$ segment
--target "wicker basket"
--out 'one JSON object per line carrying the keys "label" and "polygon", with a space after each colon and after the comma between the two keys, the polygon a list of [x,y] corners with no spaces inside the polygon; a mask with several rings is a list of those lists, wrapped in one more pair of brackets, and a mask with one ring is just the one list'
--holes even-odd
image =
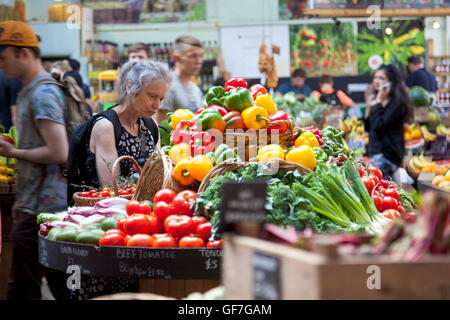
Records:
{"label": "wicker basket", "polygon": [[[229,132],[225,131],[223,134],[223,142],[232,148],[236,148],[239,155],[243,160],[248,161],[251,159],[256,158],[258,148],[272,143],[276,143],[287,148],[291,146],[295,137],[295,133],[299,131],[294,129],[292,122],[287,120],[277,120],[279,121],[274,121],[257,131],[237,132]],[[265,130],[270,126],[281,124],[288,124],[288,129],[286,132],[278,134],[278,141],[272,141],[272,136]],[[245,147],[245,158],[243,155],[242,147]]]}
{"label": "wicker basket", "polygon": [[[115,161],[112,167],[113,187],[116,196],[127,199],[131,199],[133,195],[118,195],[118,188],[116,180],[118,170],[120,167],[120,162],[124,160],[128,160],[132,162],[136,170],[140,175],[141,169],[139,165],[135,159],[129,156],[121,156]],[[75,206],[93,206],[101,200],[106,198],[95,198],[81,197],[77,191],[73,196]]]}
{"label": "wicker basket", "polygon": [[177,182],[173,177],[172,171],[174,166],[172,161],[169,156],[160,151],[155,151],[150,158],[148,158],[143,168],[136,186],[136,191],[132,198],[139,201],[148,200],[153,201],[154,196],[160,189],[167,188],[173,189],[176,193],[187,189],[196,191],[200,184],[196,182],[188,186],[184,186]]}
{"label": "wicker basket", "polygon": [[[199,187],[198,190],[199,193],[205,191],[209,185],[211,179],[217,176],[222,175],[226,173],[231,171],[235,171],[241,168],[244,168],[255,162],[237,162],[233,159],[229,159],[214,167],[205,177]],[[303,174],[307,174],[311,172],[311,170],[301,165],[296,163],[283,160],[272,160],[265,163],[271,168],[278,163],[278,169],[285,169],[291,171],[296,170]]]}

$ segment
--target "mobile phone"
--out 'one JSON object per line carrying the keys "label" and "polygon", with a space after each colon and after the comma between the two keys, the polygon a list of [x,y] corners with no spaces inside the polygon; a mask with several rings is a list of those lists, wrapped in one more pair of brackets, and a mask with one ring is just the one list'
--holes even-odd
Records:
{"label": "mobile phone", "polygon": [[389,87],[391,84],[391,82],[388,82],[384,84],[382,88],[384,89],[385,88]]}

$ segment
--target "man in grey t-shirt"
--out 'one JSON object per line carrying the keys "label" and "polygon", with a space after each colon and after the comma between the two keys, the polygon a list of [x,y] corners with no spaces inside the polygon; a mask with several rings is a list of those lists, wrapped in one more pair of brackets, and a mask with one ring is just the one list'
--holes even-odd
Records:
{"label": "man in grey t-shirt", "polygon": [[181,36],[175,40],[174,49],[174,53],[173,57],[175,62],[173,73],[173,78],[165,99],[162,104],[161,108],[155,117],[155,120],[160,123],[167,118],[167,113],[175,111],[177,109],[189,109],[194,112],[201,107],[203,94],[199,87],[192,82],[192,78],[196,76],[201,69],[203,61],[203,50],[201,42],[196,38],[189,36]]}
{"label": "man in grey t-shirt", "polygon": [[[63,177],[60,165],[67,161],[68,151],[68,140],[65,127],[64,114],[66,99],[59,87],[55,85],[43,84],[36,86],[45,77],[50,77],[41,64],[38,38],[30,27],[25,23],[17,21],[0,22],[0,69],[10,78],[22,80],[24,87],[18,97],[17,127],[19,144],[17,148],[13,145],[0,139],[0,155],[17,159],[16,174],[16,201],[12,209],[12,215],[15,223],[11,235],[13,253],[11,265],[10,279],[8,285],[8,300],[33,300],[41,298],[41,279],[45,275],[55,298],[65,297],[68,293],[65,283],[67,276],[63,273],[56,272],[48,273],[38,260],[38,236],[39,226],[36,222],[36,215],[42,212],[62,211],[66,209],[66,196],[67,180]],[[58,288],[53,284],[59,284]]]}

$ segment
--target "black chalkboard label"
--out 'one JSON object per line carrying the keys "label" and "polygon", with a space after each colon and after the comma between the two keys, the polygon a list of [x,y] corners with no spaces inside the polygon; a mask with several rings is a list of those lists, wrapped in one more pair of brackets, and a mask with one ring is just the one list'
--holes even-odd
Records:
{"label": "black chalkboard label", "polygon": [[281,299],[280,286],[280,261],[278,257],[265,254],[255,251],[253,255],[254,285],[253,289],[254,295],[254,299],[263,300],[277,300]]}
{"label": "black chalkboard label", "polygon": [[51,269],[65,272],[71,266],[80,266],[81,273],[85,275],[125,277],[130,278],[146,278],[171,280],[176,279],[220,279],[222,248],[148,248],[126,247],[109,246],[99,247],[92,245],[49,240],[39,234],[39,260],[42,265]]}
{"label": "black chalkboard label", "polygon": [[236,182],[225,183],[223,187],[223,196],[221,204],[222,216],[219,232],[221,233],[229,231],[233,231],[233,225],[236,223],[253,223],[260,224],[264,223],[266,216],[266,211],[265,207],[267,194],[267,184],[263,182],[254,181],[256,182],[234,183]]}

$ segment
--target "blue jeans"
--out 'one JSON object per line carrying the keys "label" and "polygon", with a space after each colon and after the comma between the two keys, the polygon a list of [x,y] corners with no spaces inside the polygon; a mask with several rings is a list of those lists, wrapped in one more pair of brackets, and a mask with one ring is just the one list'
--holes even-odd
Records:
{"label": "blue jeans", "polygon": [[394,164],[385,157],[382,153],[378,153],[378,154],[373,155],[371,159],[371,164],[381,170],[384,179],[387,179],[387,177],[393,178],[394,171],[395,172],[398,168],[398,166]]}

